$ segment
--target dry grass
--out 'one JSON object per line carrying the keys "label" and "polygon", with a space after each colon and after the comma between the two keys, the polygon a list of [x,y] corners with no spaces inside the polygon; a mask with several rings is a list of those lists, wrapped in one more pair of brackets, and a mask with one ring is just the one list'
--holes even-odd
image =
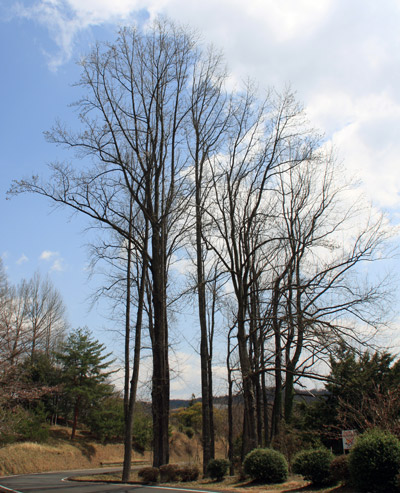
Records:
{"label": "dry grass", "polygon": [[[123,459],[123,444],[110,444],[104,445],[97,443],[82,435],[78,435],[72,443],[69,439],[70,430],[62,427],[53,427],[52,432],[52,437],[47,444],[41,444],[26,442],[13,444],[0,448],[0,475],[21,474],[25,473],[89,468],[94,467],[100,467],[102,463],[121,463]],[[133,459],[139,458],[144,459],[141,455]]]}
{"label": "dry grass", "polygon": [[186,434],[176,431],[174,431],[171,436],[170,441],[170,463],[182,463],[195,464],[199,465],[201,461],[202,455],[202,450],[200,441],[197,435],[190,439]]}

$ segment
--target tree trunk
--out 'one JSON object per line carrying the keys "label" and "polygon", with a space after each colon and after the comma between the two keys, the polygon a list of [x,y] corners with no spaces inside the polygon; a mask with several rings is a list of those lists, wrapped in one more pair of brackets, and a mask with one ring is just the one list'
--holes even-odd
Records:
{"label": "tree trunk", "polygon": [[153,467],[159,467],[169,462],[169,438],[168,434],[169,424],[169,407],[170,391],[169,374],[168,351],[168,332],[166,308],[165,249],[162,248],[163,239],[161,233],[161,229],[157,225],[153,225],[152,238],[152,262],[151,267],[153,284],[152,297],[154,318],[152,344],[153,358],[152,399],[153,429]]}
{"label": "tree trunk", "polygon": [[78,397],[75,402],[74,409],[74,413],[72,430],[71,435],[71,440],[74,440],[76,433],[79,410],[80,398]]}
{"label": "tree trunk", "polygon": [[247,339],[245,330],[244,315],[244,307],[239,306],[238,313],[238,331],[237,336],[238,342],[240,363],[243,383],[244,411],[247,423],[245,428],[246,432],[243,436],[243,453],[245,455],[252,450],[257,447],[257,436],[255,410],[255,400],[253,388],[252,375],[247,343]]}
{"label": "tree trunk", "polygon": [[[125,399],[124,447],[124,457],[122,477],[123,482],[129,481],[131,468],[133,433],[132,431],[137,388],[139,377],[142,323],[144,304],[145,290],[147,275],[147,255],[148,227],[146,222],[145,237],[144,242],[145,248],[139,290],[135,336],[134,358],[131,382],[125,382],[125,393],[130,393],[127,399],[125,395]],[[129,378],[129,371],[130,359],[129,355],[130,335],[130,285],[131,265],[130,251],[128,251],[128,255],[127,276],[128,274],[127,291],[126,329],[126,338],[125,342],[128,346],[128,350],[126,350],[126,372]]]}
{"label": "tree trunk", "polygon": [[[263,372],[261,379],[262,391],[263,413],[263,417],[264,439],[264,447],[268,447],[270,442],[269,429],[269,425],[268,402],[268,396],[265,379],[265,372]],[[264,351],[262,347],[262,361],[264,361]]]}
{"label": "tree trunk", "polygon": [[280,433],[282,412],[282,375],[281,362],[280,331],[276,327],[275,334],[275,394],[273,406],[271,428],[271,438],[278,435]]}
{"label": "tree trunk", "polygon": [[234,465],[233,461],[234,457],[233,432],[233,393],[232,370],[230,364],[230,334],[231,330],[228,335],[227,365],[228,387],[228,457],[230,464],[230,475],[234,475]]}
{"label": "tree trunk", "polygon": [[[207,475],[207,467],[209,462],[212,457],[211,444],[211,440],[210,385],[210,378],[211,374],[209,366],[209,360],[208,335],[206,313],[206,298],[203,259],[202,236],[201,231],[202,227],[201,214],[201,207],[200,186],[198,182],[196,189],[196,244],[197,266],[197,281],[198,303],[199,316],[201,339],[200,347],[201,367],[202,412],[202,434],[203,456],[203,474]],[[197,169],[196,176],[199,173]]]}

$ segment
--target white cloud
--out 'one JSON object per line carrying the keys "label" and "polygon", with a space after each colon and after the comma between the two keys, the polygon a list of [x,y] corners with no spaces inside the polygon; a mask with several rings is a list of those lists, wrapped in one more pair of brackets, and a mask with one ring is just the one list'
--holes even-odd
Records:
{"label": "white cloud", "polygon": [[60,253],[47,250],[44,250],[41,254],[39,258],[42,260],[46,260],[47,261],[56,256],[59,256],[59,254]]}
{"label": "white cloud", "polygon": [[65,270],[64,264],[63,263],[63,259],[56,259],[53,263],[51,267],[50,271],[54,271],[61,272]]}
{"label": "white cloud", "polygon": [[60,272],[65,271],[64,259],[60,256],[59,252],[56,252],[48,250],[44,250],[41,254],[39,258],[42,260],[49,262],[51,261],[52,263],[50,268],[50,272]]}
{"label": "white cloud", "polygon": [[29,259],[28,258],[25,254],[22,254],[18,260],[15,262],[19,265],[24,264],[22,263],[28,262]]}
{"label": "white cloud", "polygon": [[346,93],[332,91],[318,94],[311,101],[309,107],[309,113],[312,119],[328,131],[331,141],[351,173],[362,180],[364,189],[367,193],[369,198],[382,207],[396,208],[400,206],[400,178],[398,130],[400,119],[400,103],[387,92],[376,93],[352,98]]}
{"label": "white cloud", "polygon": [[141,1],[123,0],[116,0],[111,2],[107,0],[100,0],[96,1],[88,0],[77,1],[73,0],[37,0],[33,5],[28,6],[21,2],[17,2],[13,8],[16,16],[34,21],[47,29],[51,37],[59,49],[57,53],[44,51],[44,53],[48,59],[49,68],[54,71],[72,58],[77,38],[80,34],[89,28],[108,23],[120,24],[127,21],[133,13],[140,9]]}

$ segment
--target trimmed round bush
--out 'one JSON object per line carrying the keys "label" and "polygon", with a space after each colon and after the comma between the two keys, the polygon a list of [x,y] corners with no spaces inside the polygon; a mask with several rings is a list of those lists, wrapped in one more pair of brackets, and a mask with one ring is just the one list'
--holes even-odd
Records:
{"label": "trimmed round bush", "polygon": [[243,464],[244,472],[253,479],[267,483],[282,483],[288,478],[288,464],[282,453],[272,449],[253,449],[245,458]]}
{"label": "trimmed round bush", "polygon": [[138,471],[138,476],[143,479],[144,482],[148,482],[153,483],[158,481],[159,475],[159,469],[155,467],[146,467]]}
{"label": "trimmed round bush", "polygon": [[340,483],[338,482],[348,483],[350,478],[349,463],[349,455],[341,455],[333,458],[330,467],[330,476],[333,483]]}
{"label": "trimmed round bush", "polygon": [[198,479],[199,475],[199,470],[197,466],[191,465],[187,465],[179,468],[178,472],[180,479],[182,482],[195,481]]}
{"label": "trimmed round bush", "polygon": [[333,459],[333,454],[325,448],[304,450],[295,455],[293,462],[292,467],[294,473],[302,475],[305,479],[310,481],[315,485],[321,485],[329,483],[331,481],[330,474],[330,466]]}
{"label": "trimmed round bush", "polygon": [[211,479],[214,479],[218,481],[221,481],[226,474],[229,466],[229,461],[225,459],[214,459],[210,460],[207,466],[207,472]]}
{"label": "trimmed round bush", "polygon": [[180,466],[177,464],[167,464],[160,466],[159,470],[160,472],[160,476],[161,482],[174,482],[179,481],[180,477],[179,476]]}
{"label": "trimmed round bush", "polygon": [[351,450],[349,458],[349,466],[351,478],[355,486],[364,491],[382,491],[386,492],[394,490],[396,486],[396,477],[400,470],[400,442],[396,437],[389,433],[384,432],[380,430],[371,430],[360,436]]}

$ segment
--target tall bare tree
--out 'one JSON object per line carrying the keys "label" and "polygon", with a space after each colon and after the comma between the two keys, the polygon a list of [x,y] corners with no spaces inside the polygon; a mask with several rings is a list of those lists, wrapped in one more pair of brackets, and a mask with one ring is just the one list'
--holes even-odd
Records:
{"label": "tall bare tree", "polygon": [[90,157],[91,162],[86,169],[58,163],[52,164],[53,178],[46,184],[35,178],[18,182],[12,191],[39,193],[70,207],[113,229],[127,241],[131,241],[140,250],[141,246],[134,236],[130,238],[125,201],[128,193],[149,225],[149,243],[143,253],[149,266],[152,308],[149,324],[153,355],[152,399],[154,435],[154,465],[158,466],[169,461],[168,429],[169,401],[168,325],[167,314],[167,287],[169,259],[178,241],[184,209],[182,203],[188,201],[183,170],[187,166],[186,131],[191,109],[191,80],[193,65],[197,56],[193,36],[167,21],[157,21],[145,34],[132,28],[121,29],[116,44],[99,45],[81,62],[82,76],[79,85],[88,92],[78,103],[83,130],[76,133],[68,130],[60,123],[47,135],[50,141],[77,150],[81,158]]}
{"label": "tall bare tree", "polygon": [[275,365],[276,376],[281,371],[276,391],[284,389],[284,400],[276,395],[275,422],[279,421],[280,403],[284,402],[284,416],[286,421],[290,421],[293,405],[294,383],[305,376],[316,377],[314,363],[327,356],[329,348],[340,342],[363,344],[367,343],[372,331],[378,329],[384,322],[383,308],[388,295],[386,283],[376,277],[373,282],[363,279],[362,266],[385,256],[386,244],[390,235],[381,214],[375,212],[359,198],[357,192],[353,189],[355,198],[351,198],[351,184],[346,183],[339,171],[339,164],[329,156],[321,153],[320,157],[294,168],[279,176],[279,190],[281,213],[282,236],[287,238],[274,275],[271,309],[275,338],[275,345],[272,351],[279,362]]}
{"label": "tall bare tree", "polygon": [[260,102],[253,91],[249,90],[242,95],[238,96],[233,113],[234,124],[231,125],[224,152],[214,157],[210,164],[212,168],[213,178],[213,195],[206,213],[212,226],[208,239],[208,247],[212,249],[219,258],[225,271],[229,274],[236,305],[235,319],[244,398],[245,425],[243,439],[243,450],[244,454],[257,446],[256,406],[251,361],[249,349],[249,324],[250,296],[255,279],[252,270],[254,260],[262,251],[266,244],[275,241],[270,232],[262,228],[270,214],[267,196],[275,173],[294,166],[309,158],[314,149],[314,140],[302,125],[301,111],[289,91],[280,98],[270,94],[264,102]]}
{"label": "tall bare tree", "polygon": [[226,76],[221,60],[221,56],[210,50],[200,58],[194,68],[191,98],[191,126],[188,133],[188,147],[194,167],[194,220],[197,281],[197,297],[201,338],[200,345],[201,371],[202,406],[202,434],[203,456],[203,473],[207,474],[207,465],[214,456],[212,379],[212,324],[207,324],[207,306],[206,285],[207,281],[205,272],[206,252],[203,237],[204,233],[203,222],[211,183],[206,164],[210,156],[214,155],[222,145],[229,124],[230,110],[228,102],[228,98],[223,86]]}

